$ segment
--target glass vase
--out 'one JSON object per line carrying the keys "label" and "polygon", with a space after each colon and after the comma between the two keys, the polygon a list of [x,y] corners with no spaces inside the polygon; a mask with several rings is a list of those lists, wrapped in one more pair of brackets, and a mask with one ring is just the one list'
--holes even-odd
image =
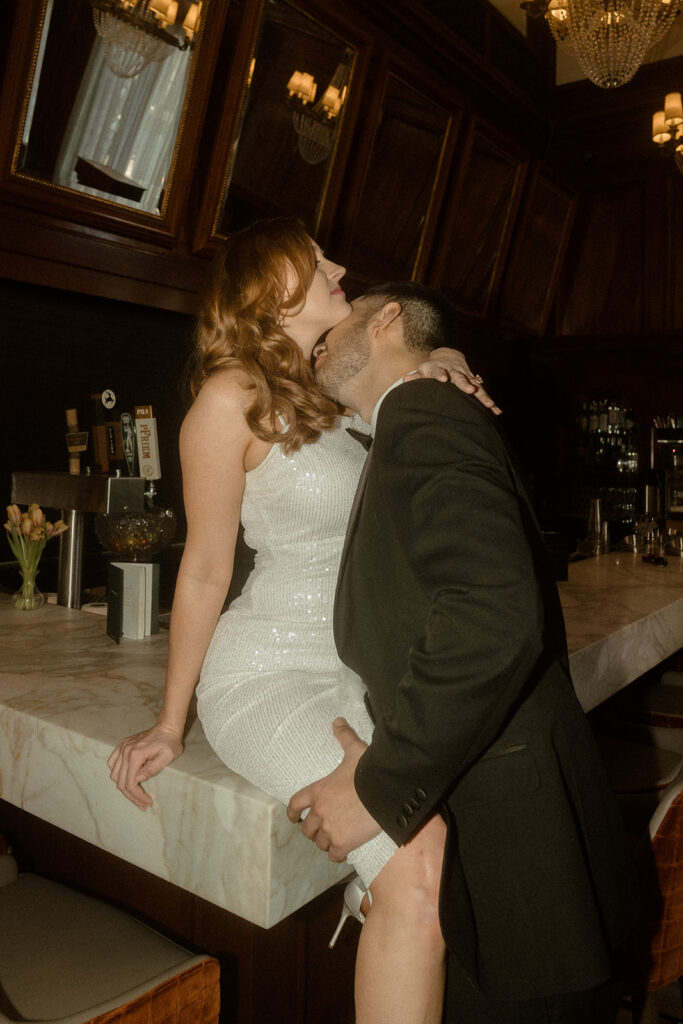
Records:
{"label": "glass vase", "polygon": [[46,599],[43,593],[37,588],[36,583],[37,569],[33,570],[25,569],[20,571],[23,581],[21,586],[17,592],[12,596],[12,605],[15,609],[25,611],[37,610],[45,604]]}

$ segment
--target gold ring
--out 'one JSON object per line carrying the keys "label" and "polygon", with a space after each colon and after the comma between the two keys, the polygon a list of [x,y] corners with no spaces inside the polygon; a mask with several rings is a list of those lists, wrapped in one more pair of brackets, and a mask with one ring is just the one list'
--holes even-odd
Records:
{"label": "gold ring", "polygon": [[472,375],[470,379],[472,383],[478,386],[482,386],[484,382],[483,378],[480,374]]}

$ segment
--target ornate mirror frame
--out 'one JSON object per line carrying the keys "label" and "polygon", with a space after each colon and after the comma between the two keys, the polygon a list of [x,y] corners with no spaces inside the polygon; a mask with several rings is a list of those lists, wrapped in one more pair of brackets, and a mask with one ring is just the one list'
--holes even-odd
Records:
{"label": "ornate mirror frame", "polygon": [[0,109],[7,112],[0,122],[0,199],[92,227],[141,238],[167,246],[177,243],[182,230],[183,217],[191,186],[192,172],[227,5],[221,0],[205,0],[202,12],[202,23],[195,44],[185,97],[160,214],[139,211],[113,200],[87,194],[64,185],[52,183],[17,169],[24,123],[26,118],[48,0],[22,0],[17,10],[9,52],[7,71],[0,96]]}
{"label": "ornate mirror frame", "polygon": [[[226,236],[221,230],[221,219],[237,154],[241,129],[248,111],[250,81],[258,51],[268,0],[246,0],[244,13],[234,48],[233,71],[224,96],[195,230],[193,248],[197,253],[215,249]],[[281,0],[286,4],[339,38],[340,43],[355,51],[347,93],[339,126],[327,164],[314,221],[306,226],[324,243],[333,219],[363,94],[363,88],[369,65],[372,37],[369,31],[358,24],[345,21],[331,0]],[[289,214],[289,210],[276,210],[272,213]],[[286,101],[286,83],[283,81],[283,97]]]}

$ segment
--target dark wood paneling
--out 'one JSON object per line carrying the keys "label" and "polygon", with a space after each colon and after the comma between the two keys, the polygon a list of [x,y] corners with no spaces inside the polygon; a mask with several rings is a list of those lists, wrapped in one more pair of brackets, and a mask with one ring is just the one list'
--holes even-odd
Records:
{"label": "dark wood paneling", "polygon": [[474,121],[461,158],[459,169],[449,193],[432,274],[432,282],[450,297],[457,309],[468,315],[485,318],[493,306],[501,280],[529,163],[524,154],[483,123]]}
{"label": "dark wood paneling", "polygon": [[670,191],[671,199],[668,216],[666,222],[669,229],[668,242],[668,249],[671,255],[668,279],[667,309],[669,313],[671,326],[679,331],[683,330],[683,288],[681,284],[683,280],[683,174],[678,173],[670,179]]}
{"label": "dark wood paneling", "polygon": [[575,198],[571,193],[541,175],[537,175],[528,192],[527,200],[515,233],[515,243],[508,267],[501,296],[500,314],[502,323],[538,335],[543,335],[554,299],[556,286],[572,224]]}
{"label": "dark wood paneling", "polygon": [[570,275],[565,276],[559,329],[562,334],[610,334],[642,331],[644,316],[644,272],[646,192],[643,184],[623,185],[614,184],[583,197],[574,259]]}
{"label": "dark wood paneling", "polygon": [[192,314],[197,311],[198,295],[206,276],[207,259],[199,256],[186,256],[121,236],[50,217],[0,202],[0,276],[61,289]]}
{"label": "dark wood paneling", "polygon": [[435,234],[460,112],[452,115],[450,107],[431,98],[427,86],[394,62],[379,69],[383,84],[380,101],[373,111],[373,132],[367,148],[368,156],[348,189],[351,196],[345,216],[348,226],[340,244],[341,259],[351,268],[355,279],[367,282],[384,279],[421,277],[429,255],[431,242]]}

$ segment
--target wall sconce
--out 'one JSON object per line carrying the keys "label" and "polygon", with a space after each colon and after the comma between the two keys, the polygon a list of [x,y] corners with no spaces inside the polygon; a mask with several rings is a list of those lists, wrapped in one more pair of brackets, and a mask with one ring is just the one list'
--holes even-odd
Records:
{"label": "wall sconce", "polygon": [[312,74],[295,70],[287,85],[288,101],[292,110],[294,128],[298,136],[298,149],[301,156],[307,163],[316,164],[327,158],[332,148],[337,129],[337,119],[347,96],[350,73],[350,55],[347,51],[344,61],[339,64],[327,88],[316,104],[317,84]]}
{"label": "wall sconce", "polygon": [[678,170],[683,174],[683,104],[680,91],[666,94],[663,110],[659,110],[653,115],[652,126],[652,140],[659,148],[663,155],[673,155]]}
{"label": "wall sconce", "polygon": [[95,28],[104,42],[104,58],[107,65],[114,74],[122,78],[133,78],[152,62],[160,63],[170,55],[172,47],[184,50],[191,46],[199,26],[202,2],[183,3],[184,16],[181,25],[177,21],[180,4],[177,0],[90,0]]}

